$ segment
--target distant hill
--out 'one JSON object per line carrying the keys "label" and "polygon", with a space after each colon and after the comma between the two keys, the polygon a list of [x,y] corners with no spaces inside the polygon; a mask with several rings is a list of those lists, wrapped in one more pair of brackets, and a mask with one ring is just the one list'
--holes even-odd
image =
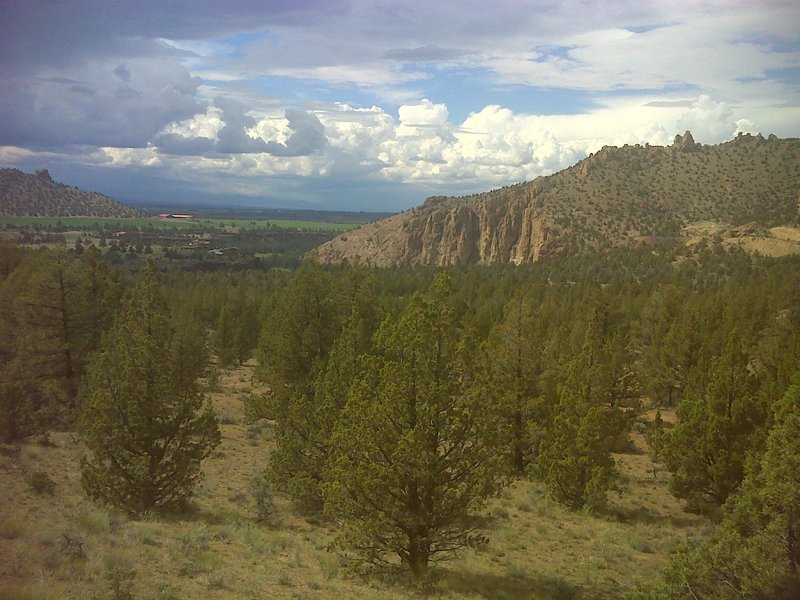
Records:
{"label": "distant hill", "polygon": [[102,194],[83,191],[77,188],[53,181],[46,169],[39,170],[34,174],[27,174],[15,169],[0,169],[0,215],[9,216],[86,216],[128,218],[147,216],[144,212],[126,205]]}
{"label": "distant hill", "polygon": [[525,263],[551,256],[601,250],[614,247],[648,245],[681,238],[688,243],[703,236],[717,236],[756,251],[771,249],[773,254],[800,253],[800,139],[741,135],[729,142],[714,146],[697,144],[688,131],[666,147],[639,146],[606,147],[569,168],[555,174],[505,188],[466,197],[432,197],[416,208],[348,232],[322,245],[313,254],[322,262],[362,262],[377,265],[416,264],[441,265],[502,262]]}

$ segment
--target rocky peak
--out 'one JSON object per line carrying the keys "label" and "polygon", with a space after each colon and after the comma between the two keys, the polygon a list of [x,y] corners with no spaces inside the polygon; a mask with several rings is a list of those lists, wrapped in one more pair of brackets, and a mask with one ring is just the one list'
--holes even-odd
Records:
{"label": "rocky peak", "polygon": [[48,170],[46,169],[39,169],[35,171],[35,176],[38,178],[48,182],[53,182]]}
{"label": "rocky peak", "polygon": [[674,139],[673,147],[681,151],[687,152],[699,149],[700,144],[696,143],[690,131],[687,129],[683,135],[677,134]]}

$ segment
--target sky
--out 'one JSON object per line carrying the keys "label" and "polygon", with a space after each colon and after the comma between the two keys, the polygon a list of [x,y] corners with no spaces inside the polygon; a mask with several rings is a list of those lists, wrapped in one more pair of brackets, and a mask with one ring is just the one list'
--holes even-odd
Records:
{"label": "sky", "polygon": [[800,3],[790,1],[489,0],[0,0],[0,166],[28,171],[47,167],[54,179],[128,202],[255,205],[334,210],[396,211],[420,204],[429,195],[461,195],[489,190],[557,172],[607,145],[639,144],[666,145],[687,128],[701,144],[721,143],[741,132],[800,138]]}

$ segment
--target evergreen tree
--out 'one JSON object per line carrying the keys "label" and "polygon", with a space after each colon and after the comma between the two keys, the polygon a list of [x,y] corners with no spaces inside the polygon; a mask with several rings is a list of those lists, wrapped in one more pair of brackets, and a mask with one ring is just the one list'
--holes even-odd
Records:
{"label": "evergreen tree", "polygon": [[555,498],[572,509],[588,508],[596,511],[605,505],[607,491],[618,477],[611,451],[625,433],[628,425],[621,401],[620,383],[622,375],[617,358],[619,354],[608,340],[607,314],[596,309],[592,312],[582,351],[570,364],[567,379],[559,389],[559,401],[554,411],[552,421],[544,435],[533,473],[544,481]]}
{"label": "evergreen tree", "polygon": [[195,385],[197,379],[206,376],[210,357],[207,341],[207,332],[197,315],[187,306],[183,304],[175,306],[171,316],[173,324],[173,334],[171,344],[172,354],[175,358],[175,371],[176,385],[189,388]]}
{"label": "evergreen tree", "polygon": [[538,324],[531,305],[519,291],[505,307],[502,320],[492,328],[485,348],[489,356],[490,380],[509,433],[509,461],[512,468],[517,474],[523,474],[534,456],[536,443],[542,434],[538,429],[547,417],[539,386],[541,367],[542,328]]}
{"label": "evergreen tree", "polygon": [[483,391],[475,386],[463,367],[465,347],[460,345],[451,311],[445,301],[449,294],[447,278],[438,279],[427,297],[415,296],[397,321],[386,320],[376,337],[376,356],[366,356],[333,432],[331,464],[324,490],[326,512],[343,524],[339,541],[369,563],[384,564],[394,555],[419,578],[425,574],[430,563],[446,557],[469,542],[474,523],[470,518],[472,511],[480,507],[487,497],[497,492],[503,480],[503,456],[496,452],[498,424],[484,400]]}
{"label": "evergreen tree", "polygon": [[186,377],[190,370],[181,366],[181,353],[174,344],[175,336],[168,310],[160,293],[157,273],[151,259],[141,273],[137,284],[108,334],[104,338],[99,353],[93,361],[82,393],[83,401],[82,426],[87,447],[93,455],[83,460],[81,466],[83,487],[90,497],[137,515],[153,510],[178,508],[189,498],[200,475],[200,464],[221,441],[217,419],[193,380]]}
{"label": "evergreen tree", "polygon": [[276,427],[276,447],[270,458],[270,478],[279,489],[287,493],[304,514],[314,514],[322,511],[323,503],[321,487],[329,457],[330,443],[334,425],[345,402],[351,382],[357,375],[357,369],[360,357],[371,352],[373,336],[378,326],[379,311],[372,277],[358,284],[352,302],[351,313],[332,349],[325,369],[317,378],[312,395],[294,395]]}
{"label": "evergreen tree", "polygon": [[258,365],[256,374],[259,379],[270,386],[270,394],[262,406],[251,407],[251,412],[280,420],[292,397],[298,395],[311,395],[316,377],[326,364],[329,351],[340,330],[342,320],[341,301],[332,277],[317,264],[309,261],[296,271],[262,330],[257,351]]}
{"label": "evergreen tree", "polygon": [[228,367],[234,363],[237,357],[237,350],[235,346],[235,338],[237,326],[237,321],[235,313],[236,308],[230,299],[223,304],[220,310],[214,326],[212,341],[214,349],[216,353],[220,367]]}
{"label": "evergreen tree", "polygon": [[0,332],[3,342],[0,352],[0,422],[3,436],[9,439],[22,437],[59,424],[71,424],[77,415],[77,390],[90,355],[97,347],[101,332],[106,329],[115,303],[113,290],[117,287],[105,265],[97,259],[97,250],[89,248],[80,260],[70,257],[62,247],[28,256],[6,279],[0,291]]}
{"label": "evergreen tree", "polygon": [[750,462],[739,493],[732,496],[724,506],[722,521],[710,538],[697,544],[684,546],[676,555],[667,571],[665,583],[650,591],[649,598],[677,600],[685,599],[736,600],[744,598],[756,600],[791,600],[800,597],[800,437],[797,433],[800,429],[800,370],[797,370],[793,383],[781,400],[775,403],[774,421],[759,459]]}
{"label": "evergreen tree", "polygon": [[714,514],[741,482],[747,453],[759,448],[767,415],[766,409],[756,396],[758,382],[750,370],[748,357],[741,348],[741,341],[736,333],[730,333],[724,353],[712,361],[710,368],[700,368],[697,378],[709,378],[702,393],[688,395],[678,404],[676,425],[665,438],[664,451],[665,463],[672,473],[670,488],[677,497],[686,499],[693,508]]}
{"label": "evergreen tree", "polygon": [[258,315],[258,307],[252,296],[240,296],[238,304],[238,317],[234,334],[234,346],[237,360],[240,365],[244,363],[252,354],[257,345],[261,326]]}
{"label": "evergreen tree", "polygon": [[655,291],[642,312],[638,333],[639,341],[639,357],[637,368],[645,387],[644,391],[659,406],[673,406],[682,392],[682,384],[681,373],[685,366],[682,362],[685,352],[685,347],[691,343],[691,337],[687,337],[683,322],[684,297],[678,287],[670,285],[662,287]]}

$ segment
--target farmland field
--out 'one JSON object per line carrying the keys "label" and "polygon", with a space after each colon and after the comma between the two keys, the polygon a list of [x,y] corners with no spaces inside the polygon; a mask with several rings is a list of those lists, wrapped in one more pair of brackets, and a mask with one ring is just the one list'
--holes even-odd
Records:
{"label": "farmland field", "polygon": [[101,217],[41,217],[19,216],[0,216],[0,226],[62,226],[68,228],[82,228],[108,225],[117,228],[129,227],[162,229],[205,228],[230,228],[235,231],[242,228],[253,229],[266,229],[272,227],[284,229],[328,231],[345,231],[358,227],[358,223],[335,223],[323,221],[316,221],[273,219],[255,220],[230,218],[162,219],[157,217],[124,219]]}

